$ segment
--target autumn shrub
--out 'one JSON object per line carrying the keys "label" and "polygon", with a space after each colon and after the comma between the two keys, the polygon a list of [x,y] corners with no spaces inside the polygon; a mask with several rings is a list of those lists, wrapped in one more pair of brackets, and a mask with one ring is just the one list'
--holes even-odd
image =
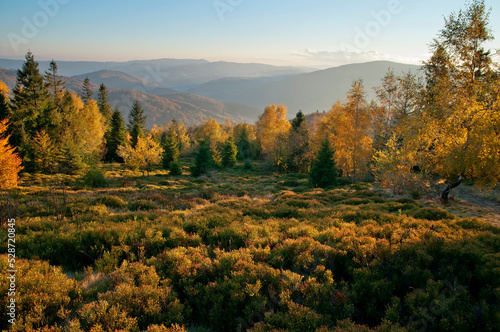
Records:
{"label": "autumn shrub", "polygon": [[300,214],[299,210],[295,207],[285,206],[283,206],[271,213],[271,216],[278,218],[283,218],[287,219],[294,218],[299,218],[301,214]]}
{"label": "autumn shrub", "polygon": [[248,233],[244,230],[240,228],[236,227],[228,227],[226,228],[221,228],[215,229],[208,234],[204,242],[208,245],[216,246],[222,249],[231,250],[236,250],[246,246],[246,242],[248,238]]}
{"label": "autumn shrub", "polygon": [[[60,268],[50,265],[46,262],[16,258],[15,265],[15,296],[16,304],[15,331],[24,331],[41,328],[45,326],[49,326],[62,325],[82,303],[82,290],[79,284],[74,280],[67,278]],[[3,308],[7,308],[7,302],[9,298],[7,294],[10,287],[11,280],[6,278],[11,275],[6,272],[0,280],[0,289],[3,295],[0,299],[0,303]],[[12,270],[12,266],[10,266],[7,255],[0,255],[0,266],[3,271]],[[3,319],[0,322],[1,329],[5,331],[12,326],[7,322],[8,316],[4,315]]]}
{"label": "autumn shrub", "polygon": [[276,268],[285,269],[302,273],[310,273],[315,269],[317,265],[322,265],[329,269],[334,269],[334,266],[336,258],[344,255],[344,253],[327,245],[325,245],[309,237],[302,237],[297,239],[286,239],[283,243],[276,246],[269,258],[270,260],[270,264]]}
{"label": "autumn shrub", "polygon": [[[184,179],[171,179],[166,185],[170,189],[151,187],[166,174],[141,178],[134,188],[118,189],[117,194],[91,191],[68,192],[67,202],[73,213],[61,220],[55,218],[44,188],[32,187],[11,194],[23,217],[16,226],[17,250],[20,257],[45,259],[53,266],[60,266],[76,279],[81,294],[74,306],[50,326],[40,323],[49,332],[118,329],[133,331],[176,328],[175,323],[184,324],[194,331],[282,330],[301,331],[340,331],[344,328],[356,331],[394,331],[417,330],[427,326],[428,330],[466,330],[465,324],[487,331],[498,325],[499,251],[497,228],[480,219],[447,218],[440,208],[428,203],[424,206],[410,198],[395,199],[365,183],[327,190],[302,185],[292,191],[276,188],[275,184],[285,181],[304,181],[303,175],[259,175],[260,170],[247,172],[235,174],[223,171],[218,175],[221,182],[205,177],[191,182]],[[115,204],[115,196],[130,204],[143,201],[155,203],[150,211],[128,211],[109,213]],[[32,284],[29,293],[43,293],[38,284]],[[45,311],[30,307],[32,318]],[[240,197],[239,191],[249,191],[247,195]],[[43,176],[44,183],[51,180],[50,176]],[[0,250],[6,250],[6,244],[0,244]]]}
{"label": "autumn shrub", "polygon": [[435,221],[443,219],[453,219],[454,217],[445,210],[437,207],[426,207],[428,208],[423,208],[415,210],[412,214],[413,217],[420,219],[433,220]]}
{"label": "autumn shrub", "polygon": [[321,326],[324,321],[324,317],[308,307],[297,303],[290,299],[287,299],[286,292],[282,301],[285,304],[275,313],[268,315],[265,320],[273,329],[277,328],[292,331],[313,331]]}
{"label": "autumn shrub", "polygon": [[165,279],[161,280],[157,274],[154,267],[149,267],[139,263],[127,263],[125,260],[119,268],[109,275],[113,284],[112,289],[100,295],[99,298],[106,301],[111,306],[120,307],[128,316],[135,319],[141,329],[145,329],[149,324],[164,324],[183,323],[183,313],[184,308],[177,298],[175,293],[170,285],[170,279]]}
{"label": "autumn shrub", "polygon": [[158,205],[154,202],[150,200],[140,199],[133,201],[128,204],[128,209],[132,211],[148,211],[153,210],[158,208]]}
{"label": "autumn shrub", "polygon": [[87,186],[94,188],[100,188],[105,187],[109,184],[108,183],[102,171],[101,171],[97,169],[90,169],[90,170],[86,172],[82,179],[84,184]]}
{"label": "autumn shrub", "polygon": [[283,186],[288,187],[297,187],[301,185],[302,184],[298,181],[296,180],[292,180],[291,179],[283,181]]}
{"label": "autumn shrub", "polygon": [[81,284],[84,291],[84,295],[87,300],[94,301],[98,300],[98,294],[107,292],[112,286],[111,280],[108,275],[100,272],[93,272],[93,268],[86,269],[82,280],[81,279]]}
{"label": "autumn shrub", "polygon": [[145,331],[148,332],[187,332],[187,331],[183,325],[173,324],[169,327],[167,327],[163,324],[159,325],[153,324],[147,327],[149,328]]}
{"label": "autumn shrub", "polygon": [[107,196],[103,196],[99,197],[92,202],[95,204],[103,204],[107,206],[107,207],[116,208],[120,208],[128,204],[121,198],[115,195],[105,195]]}
{"label": "autumn shrub", "polygon": [[128,317],[128,313],[119,305],[111,305],[105,300],[101,300],[85,304],[79,311],[79,320],[81,325],[84,330],[88,331],[92,330],[97,331],[110,331],[121,330],[138,332],[139,330],[137,322],[137,318]]}

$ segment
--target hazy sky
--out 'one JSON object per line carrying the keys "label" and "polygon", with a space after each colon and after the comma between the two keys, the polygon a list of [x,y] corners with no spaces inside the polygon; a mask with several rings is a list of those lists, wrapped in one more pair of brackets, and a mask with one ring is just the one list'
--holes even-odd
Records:
{"label": "hazy sky", "polygon": [[[118,0],[0,0],[0,58],[22,58],[29,48],[37,59],[119,61],[138,59],[179,58],[201,58],[213,61],[259,62],[283,65],[298,65],[314,67],[329,67],[346,63],[385,59],[408,63],[417,63],[428,58],[428,45],[443,26],[443,17],[466,7],[465,1],[449,0],[307,0],[146,0],[140,1]],[[486,0],[487,7],[493,7],[490,19],[492,29],[497,39],[489,47],[500,48],[500,0]]]}

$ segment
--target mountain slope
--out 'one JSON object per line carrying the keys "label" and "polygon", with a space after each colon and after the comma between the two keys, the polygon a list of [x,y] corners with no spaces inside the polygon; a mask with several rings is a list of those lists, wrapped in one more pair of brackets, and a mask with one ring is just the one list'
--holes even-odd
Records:
{"label": "mountain slope", "polygon": [[381,80],[387,72],[388,68],[392,68],[397,75],[410,71],[417,73],[419,66],[403,64],[385,61],[378,61],[369,63],[353,64],[273,80],[257,79],[226,79],[209,82],[189,90],[190,93],[196,94],[227,102],[235,102],[263,109],[268,104],[283,104],[288,106],[290,116],[299,110],[309,113],[318,110],[329,110],[334,102],[344,99],[354,79],[363,79],[368,101],[375,97],[373,88],[381,84]]}
{"label": "mountain slope", "polygon": [[162,87],[155,83],[145,79],[119,71],[113,70],[102,70],[71,77],[76,79],[83,80],[88,77],[91,82],[98,84],[104,83],[109,88],[114,88],[136,90],[141,92],[155,95],[159,95],[171,93],[175,93],[176,91],[172,89]]}
{"label": "mountain slope", "polygon": [[[0,80],[4,81],[8,87],[12,90],[15,86],[17,78],[17,70],[6,69],[0,68]],[[63,76],[59,78],[62,79],[66,88],[73,92],[79,92],[82,90],[83,80],[78,79],[70,77],[65,77]],[[95,93],[98,89],[98,85],[92,82],[91,83],[91,87]]]}
{"label": "mountain slope", "polygon": [[[210,117],[220,122],[224,122],[227,118],[232,122],[242,122],[253,123],[257,117],[261,110],[248,106],[231,103],[224,103],[204,97],[185,93],[170,92],[173,90],[162,88],[152,89],[152,91],[167,93],[162,96],[158,96],[128,89],[116,89],[110,88],[109,94],[110,102],[114,107],[118,107],[124,116],[127,117],[135,97],[139,100],[148,116],[147,121],[147,127],[150,128],[155,124],[160,125],[175,118],[188,126],[197,125]],[[4,81],[9,88],[13,89],[16,82],[16,71],[12,70],[0,69],[0,80]],[[76,92],[80,92],[84,80],[70,77],[61,77],[65,82],[65,86],[70,90]],[[92,88],[97,92],[98,86],[93,83]],[[95,93],[93,97],[96,98],[97,94]]]}
{"label": "mountain slope", "polygon": [[241,105],[227,104],[203,97],[180,93],[169,95],[165,97],[156,96],[142,93],[138,91],[123,89],[111,89],[109,93],[110,101],[114,106],[119,108],[126,120],[134,99],[138,99],[145,111],[148,117],[146,127],[151,128],[154,124],[160,125],[175,118],[183,123],[187,126],[197,125],[210,117],[220,122],[224,122],[227,118],[232,122],[253,122],[253,119],[258,110],[250,107]]}

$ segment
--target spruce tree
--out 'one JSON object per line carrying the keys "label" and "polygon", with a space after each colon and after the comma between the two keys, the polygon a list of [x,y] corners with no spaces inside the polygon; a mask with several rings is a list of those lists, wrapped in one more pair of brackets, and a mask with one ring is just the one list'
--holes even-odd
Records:
{"label": "spruce tree", "polygon": [[242,130],[237,146],[237,157],[239,160],[248,159],[250,158],[251,152],[251,147],[247,129],[244,127]]}
{"label": "spruce tree", "polygon": [[131,137],[131,143],[134,148],[137,143],[138,137],[144,138],[145,132],[146,120],[147,116],[144,115],[144,111],[138,99],[135,99],[132,106],[131,110],[129,114],[129,125],[128,129],[130,133]]}
{"label": "spruce tree", "polygon": [[111,118],[112,112],[112,108],[109,102],[109,97],[107,87],[106,87],[103,82],[99,87],[97,101],[99,110],[105,119],[108,126]]}
{"label": "spruce tree", "polygon": [[286,158],[287,170],[291,172],[303,173],[307,173],[310,167],[312,158],[310,144],[310,133],[307,122],[302,111],[299,111],[292,122],[292,127],[288,134],[287,141],[287,149]]}
{"label": "spruce tree", "polygon": [[121,113],[118,109],[115,109],[111,117],[109,135],[109,137],[106,142],[107,151],[105,156],[105,160],[109,162],[123,162],[123,158],[117,154],[118,146],[125,146],[126,142],[126,130],[123,117]]}
{"label": "spruce tree", "polygon": [[25,58],[26,60],[22,67],[17,73],[17,79],[16,86],[13,91],[13,96],[10,121],[11,125],[9,129],[11,133],[10,141],[13,146],[18,147],[21,156],[26,166],[31,167],[30,163],[33,152],[31,148],[31,138],[35,136],[37,132],[45,126],[45,114],[52,106],[50,103],[50,95],[44,83],[44,77],[40,74],[37,61],[35,61],[32,53],[28,52]]}
{"label": "spruce tree", "polygon": [[139,124],[134,124],[130,133],[131,139],[131,146],[135,148],[136,145],[140,138],[142,139],[145,137],[144,132]]}
{"label": "spruce tree", "polygon": [[292,126],[292,130],[297,131],[298,129],[302,124],[302,123],[306,121],[305,117],[302,111],[300,109],[299,111],[296,115],[291,124]]}
{"label": "spruce tree", "polygon": [[194,159],[194,165],[190,169],[192,175],[196,177],[206,173],[210,170],[214,168],[212,160],[212,154],[211,149],[207,141],[202,141],[198,150],[195,154]]}
{"label": "spruce tree", "polygon": [[235,164],[237,160],[237,149],[236,145],[232,136],[230,136],[225,143],[222,155],[222,165],[225,167],[233,167]]}
{"label": "spruce tree", "polygon": [[56,104],[58,104],[58,102],[62,96],[63,92],[63,87],[65,82],[57,75],[58,69],[56,62],[53,59],[50,63],[48,71],[45,72],[45,84],[47,88],[51,94]]}
{"label": "spruce tree", "polygon": [[179,145],[174,130],[169,130],[166,134],[164,139],[163,146],[162,164],[164,169],[169,169],[172,162],[176,162],[178,160],[180,153],[179,149]]}
{"label": "spruce tree", "polygon": [[324,188],[336,184],[339,172],[335,165],[334,156],[334,152],[330,145],[329,140],[323,141],[315,159],[309,172],[309,179],[311,184],[315,187],[319,187]]}
{"label": "spruce tree", "polygon": [[177,176],[182,175],[182,168],[180,163],[178,160],[170,163],[169,172],[169,174],[173,176]]}
{"label": "spruce tree", "polygon": [[82,90],[82,101],[85,103],[87,103],[91,98],[93,94],[92,86],[88,77],[86,77],[83,83]]}

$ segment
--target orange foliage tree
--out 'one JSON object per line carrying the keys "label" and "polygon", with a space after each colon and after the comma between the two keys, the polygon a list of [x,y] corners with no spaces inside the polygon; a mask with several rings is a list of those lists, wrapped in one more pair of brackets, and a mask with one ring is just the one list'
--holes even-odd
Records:
{"label": "orange foliage tree", "polygon": [[22,168],[21,164],[21,160],[17,153],[14,150],[8,143],[9,136],[5,134],[7,130],[8,126],[8,119],[0,121],[0,189],[6,189],[11,188],[17,186],[18,178],[18,174]]}

